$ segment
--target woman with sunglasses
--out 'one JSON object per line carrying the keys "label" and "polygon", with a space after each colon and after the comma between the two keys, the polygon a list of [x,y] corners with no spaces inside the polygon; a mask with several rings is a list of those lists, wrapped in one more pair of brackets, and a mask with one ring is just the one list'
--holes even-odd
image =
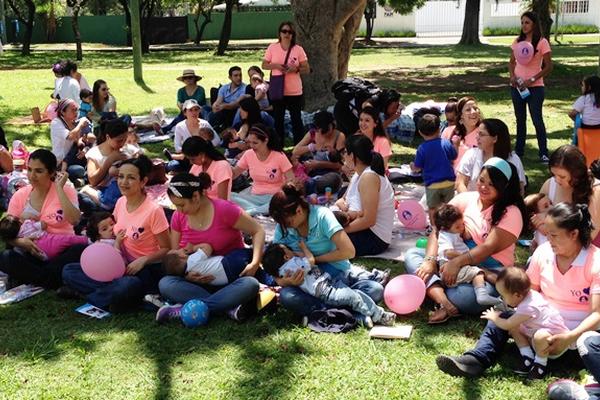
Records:
{"label": "woman with sunglasses", "polygon": [[202,78],[201,76],[197,75],[193,69],[184,69],[182,75],[176,78],[178,81],[182,82],[186,85],[177,90],[177,106],[180,112],[173,120],[170,124],[162,128],[163,133],[166,133],[172,130],[177,124],[185,119],[184,110],[183,106],[186,101],[191,99],[195,100],[202,109],[203,110],[207,103],[206,99],[205,90],[202,86],[198,85],[198,83]]}
{"label": "woman with sunglasses", "polygon": [[[173,303],[183,304],[191,299],[201,299],[208,307],[212,315],[230,311],[229,315],[236,320],[244,319],[242,304],[254,303],[258,292],[258,282],[254,277],[259,270],[265,238],[265,232],[261,225],[238,206],[226,200],[208,197],[207,192],[211,184],[210,175],[201,172],[198,177],[187,173],[174,176],[168,187],[168,196],[176,208],[171,220],[170,252],[179,253],[183,258],[203,246],[210,245],[213,256],[223,256],[230,270],[242,270],[240,277],[230,277],[229,284],[222,286],[210,285],[216,276],[189,273],[184,276],[165,276],[159,283],[160,293]],[[161,322],[179,316],[180,306],[167,306],[161,308],[157,314],[157,321]],[[245,249],[242,233],[252,237],[253,249]]]}
{"label": "woman with sunglasses", "polygon": [[84,273],[79,263],[68,264],[64,267],[62,277],[66,286],[60,289],[64,297],[85,297],[87,301],[97,307],[114,312],[122,312],[139,305],[144,295],[148,293],[158,293],[158,283],[163,274],[160,262],[169,249],[169,225],[162,208],[146,195],[145,188],[153,163],[145,155],[138,158],[125,160],[120,166],[117,180],[119,188],[123,196],[117,201],[113,213],[115,223],[113,229],[115,234],[125,232],[125,237],[122,243],[122,253],[127,261],[125,275],[110,282],[101,282],[93,280]]}
{"label": "woman with sunglasses", "polygon": [[239,160],[233,171],[233,179],[248,169],[250,177],[253,181],[253,185],[241,192],[231,194],[231,199],[251,215],[262,214],[267,214],[269,209],[269,203],[273,194],[277,193],[285,182],[294,179],[291,163],[282,151],[282,147],[272,129],[263,124],[256,124],[251,127],[245,141],[250,147]]}
{"label": "woman with sunglasses", "polygon": [[116,113],[117,104],[114,96],[110,92],[106,82],[103,80],[96,80],[93,85],[93,90],[92,111],[88,113],[88,118],[92,120],[94,123],[98,123],[102,117],[104,113]]}
{"label": "woman with sunglasses", "polygon": [[286,21],[280,24],[278,32],[278,42],[268,46],[262,64],[262,69],[271,70],[271,77],[284,76],[283,89],[283,98],[279,100],[271,99],[276,131],[282,142],[285,137],[284,126],[284,117],[286,108],[290,113],[294,140],[294,144],[298,143],[304,135],[304,129],[301,117],[301,111],[303,103],[303,92],[300,74],[307,74],[310,70],[308,60],[303,48],[296,43],[296,34],[292,22]]}

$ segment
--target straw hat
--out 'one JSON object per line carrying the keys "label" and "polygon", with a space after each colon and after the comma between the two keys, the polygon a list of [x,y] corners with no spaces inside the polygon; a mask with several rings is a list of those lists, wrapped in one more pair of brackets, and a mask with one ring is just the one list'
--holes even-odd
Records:
{"label": "straw hat", "polygon": [[192,69],[184,69],[181,77],[176,78],[177,80],[182,81],[186,78],[189,77],[194,77],[196,81],[198,81],[202,79],[202,77],[198,75],[196,75],[194,70]]}

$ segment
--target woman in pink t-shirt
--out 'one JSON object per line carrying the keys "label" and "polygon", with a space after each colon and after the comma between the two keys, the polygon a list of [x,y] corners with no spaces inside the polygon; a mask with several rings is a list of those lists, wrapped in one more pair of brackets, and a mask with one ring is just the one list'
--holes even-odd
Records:
{"label": "woman in pink t-shirt", "polygon": [[282,151],[282,147],[272,129],[262,124],[254,124],[249,132],[246,141],[251,148],[244,152],[233,171],[234,179],[247,169],[254,185],[240,192],[231,194],[231,200],[239,205],[251,215],[260,214],[268,214],[269,204],[272,196],[279,191],[285,182],[294,179],[291,163]]}
{"label": "woman in pink t-shirt", "polygon": [[[239,278],[222,287],[209,285],[215,276],[189,273],[184,276],[165,276],[159,284],[161,294],[175,303],[184,303],[193,299],[200,299],[206,303],[211,313],[222,313],[228,310],[234,319],[242,318],[239,306],[255,299],[258,291],[258,282],[254,277],[259,270],[265,238],[265,232],[261,225],[236,205],[228,201],[208,197],[206,193],[210,180],[207,174],[201,172],[199,177],[183,173],[174,177],[169,184],[168,193],[172,202],[177,208],[171,220],[170,251],[180,253],[184,256],[197,251],[201,245],[210,245],[214,256],[223,256],[228,268],[242,271]],[[160,320],[178,315],[176,306],[159,310]],[[253,249],[246,249],[243,242],[242,232],[252,237]]]}
{"label": "woman in pink t-shirt", "polygon": [[542,35],[539,18],[535,12],[527,11],[521,17],[521,30],[520,34],[511,45],[511,53],[509,65],[511,95],[516,119],[517,131],[515,151],[519,157],[523,158],[527,132],[526,123],[527,114],[526,109],[528,107],[535,130],[538,144],[538,156],[543,163],[548,163],[548,155],[546,131],[542,110],[545,94],[543,78],[549,75],[553,68],[550,45]]}
{"label": "woman in pink t-shirt", "polygon": [[455,169],[459,166],[460,161],[467,150],[474,147],[477,147],[479,130],[479,126],[481,122],[481,111],[474,97],[466,96],[460,99],[456,105],[458,118],[456,125],[447,127],[441,134],[442,138],[450,140],[455,144],[454,136],[458,138],[459,145],[458,150],[458,155],[454,163]]}
{"label": "woman in pink t-shirt", "polygon": [[197,177],[202,171],[209,175],[211,182],[210,188],[205,192],[207,196],[214,199],[218,198],[228,200],[231,193],[232,181],[232,169],[231,165],[219,151],[215,149],[211,143],[199,137],[190,137],[184,143],[182,149],[183,153],[192,164],[192,166],[189,172]]}
{"label": "woman in pink t-shirt", "polygon": [[[21,219],[31,219],[43,221],[47,226],[47,232],[57,234],[74,234],[74,226],[80,221],[80,212],[78,206],[77,193],[71,184],[66,184],[67,173],[57,173],[57,159],[51,151],[44,149],[38,149],[30,154],[27,169],[27,174],[30,184],[18,190],[12,197],[9,203],[7,214]],[[18,238],[11,243],[16,249],[4,250],[1,258],[0,269],[15,279],[23,283],[30,283],[52,288],[60,287],[62,281],[61,275],[64,264],[78,260],[84,247],[79,245],[73,246],[51,261],[47,262],[42,260],[43,253],[31,238]]]}
{"label": "woman in pink t-shirt", "polygon": [[[477,181],[477,191],[461,193],[451,200],[450,204],[455,206],[462,212],[465,225],[465,231],[471,239],[465,241],[471,250],[443,264],[443,282],[438,275],[437,254],[438,242],[435,230],[429,237],[426,251],[418,248],[410,249],[405,256],[405,266],[407,271],[420,277],[427,285],[427,295],[441,307],[430,315],[429,323],[435,324],[444,322],[460,313],[477,315],[484,309],[477,303],[472,284],[466,284],[445,288],[454,284],[459,270],[465,265],[478,265],[486,269],[486,279],[493,284],[496,272],[504,266],[511,266],[514,262],[515,245],[524,225],[525,210],[519,187],[519,178],[515,167],[506,161],[493,156],[484,165]],[[495,294],[492,286],[488,285],[488,292]]]}
{"label": "woman in pink t-shirt", "polygon": [[278,42],[268,46],[262,64],[263,69],[270,70],[273,77],[284,75],[283,92],[283,98],[279,100],[270,99],[272,105],[276,131],[283,143],[285,137],[284,126],[284,117],[286,108],[290,112],[294,141],[294,145],[302,139],[304,131],[301,115],[303,100],[303,94],[302,81],[300,75],[308,73],[310,69],[306,54],[301,46],[296,43],[296,33],[292,22],[286,21],[279,24],[278,35]]}
{"label": "woman in pink t-shirt", "polygon": [[373,150],[381,155],[384,161],[384,168],[388,170],[388,163],[392,153],[391,143],[383,127],[378,113],[376,109],[370,106],[367,106],[360,111],[359,118],[359,131],[355,134],[362,134],[369,138],[373,142],[374,148]]}
{"label": "woman in pink t-shirt", "polygon": [[169,225],[163,210],[146,195],[145,188],[152,165],[152,161],[143,155],[138,158],[126,160],[119,166],[118,183],[122,196],[117,202],[113,214],[116,222],[114,226],[114,233],[125,232],[121,248],[122,253],[127,261],[125,275],[110,282],[99,282],[88,277],[83,271],[79,263],[67,264],[63,271],[63,280],[66,286],[62,291],[65,295],[86,296],[86,300],[97,307],[117,312],[123,311],[139,305],[145,293],[158,293],[158,283],[163,274],[160,262],[169,249]]}

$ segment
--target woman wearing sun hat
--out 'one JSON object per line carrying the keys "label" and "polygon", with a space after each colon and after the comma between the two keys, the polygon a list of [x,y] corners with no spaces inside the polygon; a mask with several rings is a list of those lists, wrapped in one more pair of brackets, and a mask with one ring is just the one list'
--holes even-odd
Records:
{"label": "woman wearing sun hat", "polygon": [[166,133],[173,129],[177,124],[185,119],[182,107],[186,100],[193,99],[201,106],[206,106],[206,100],[205,91],[203,87],[196,83],[203,78],[195,73],[194,69],[186,69],[181,73],[183,74],[175,79],[185,83],[185,86],[179,89],[177,93],[177,105],[180,111],[179,115],[168,125],[162,128],[163,132]]}

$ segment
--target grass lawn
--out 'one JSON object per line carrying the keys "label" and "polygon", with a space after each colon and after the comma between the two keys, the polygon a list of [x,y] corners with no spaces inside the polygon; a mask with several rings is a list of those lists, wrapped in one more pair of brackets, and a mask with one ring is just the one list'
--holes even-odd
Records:
{"label": "grass lawn", "polygon": [[[489,371],[485,378],[474,381],[451,378],[437,371],[433,358],[440,353],[457,354],[473,346],[484,324],[476,318],[457,319],[442,327],[426,326],[426,310],[399,321],[416,326],[410,341],[372,341],[363,328],[345,335],[317,334],[298,326],[295,317],[284,311],[241,325],[216,317],[206,328],[187,330],[176,324],[157,326],[151,313],[120,315],[102,321],[90,320],[73,312],[80,303],[60,301],[50,292],[13,306],[0,307],[0,399],[435,399],[542,399],[546,385],[558,376],[576,376],[576,371],[561,371],[543,381],[525,384],[511,372],[511,357]],[[451,95],[476,95],[485,116],[502,118],[514,133],[514,118],[507,85],[508,46],[484,46],[473,48],[444,46],[416,48],[354,50],[350,64],[351,75],[362,76],[401,91],[405,103],[433,98],[441,101]],[[175,112],[175,93],[180,84],[175,79],[184,68],[192,67],[205,78],[200,82],[206,89],[226,80],[228,66],[236,63],[244,69],[260,62],[262,52],[236,51],[220,58],[207,51],[190,52],[157,52],[145,57],[144,74],[150,93],[132,83],[131,57],[128,53],[86,52],[80,70],[90,83],[99,78],[105,79],[117,99],[119,113],[146,114],[153,106],[164,105],[171,114]],[[19,126],[6,123],[12,118],[27,115],[34,106],[44,107],[54,84],[49,65],[58,58],[73,57],[73,53],[37,52],[28,58],[20,58],[16,52],[5,52],[0,59],[0,121],[10,140],[18,137],[33,147],[50,146],[49,126]],[[578,95],[581,77],[597,72],[597,45],[554,46],[555,71],[547,81],[545,116],[551,150],[569,141],[571,125],[566,113]],[[524,162],[532,191],[537,190],[549,173],[538,161],[534,135],[530,135]],[[395,162],[410,162],[416,148],[416,143],[410,146],[394,145]],[[392,268],[395,274],[404,272],[402,264],[363,259],[358,262],[369,267]],[[528,255],[520,248],[517,259],[523,263]],[[165,143],[148,147],[156,155]]]}

